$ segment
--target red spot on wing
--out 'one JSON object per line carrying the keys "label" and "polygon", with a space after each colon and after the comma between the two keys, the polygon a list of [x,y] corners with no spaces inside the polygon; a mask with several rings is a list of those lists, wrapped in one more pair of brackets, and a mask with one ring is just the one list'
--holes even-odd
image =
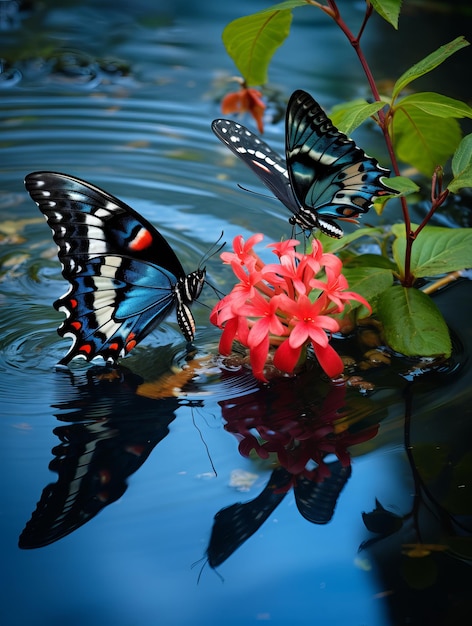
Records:
{"label": "red spot on wing", "polygon": [[73,309],[77,308],[78,304],[78,301],[76,299],[72,298],[69,301],[70,308]]}
{"label": "red spot on wing", "polygon": [[71,327],[75,329],[75,330],[79,330],[83,327],[82,326],[81,322],[77,321],[74,321],[70,323]]}
{"label": "red spot on wing", "polygon": [[141,456],[145,449],[144,445],[135,444],[135,445],[125,447],[126,452],[127,452],[134,455],[138,457]]}
{"label": "red spot on wing", "polygon": [[83,344],[79,349],[79,351],[86,353],[88,356],[92,351],[92,346],[89,344]]}
{"label": "red spot on wing", "polygon": [[125,352],[129,352],[135,347],[137,343],[134,338],[135,334],[134,333],[130,333],[127,338],[125,342]]}
{"label": "red spot on wing", "polygon": [[103,469],[99,471],[99,479],[101,484],[103,485],[108,484],[111,480],[111,474],[109,470],[107,469]]}
{"label": "red spot on wing", "polygon": [[130,340],[132,341],[127,342],[125,346],[125,348],[126,352],[130,352],[136,345],[138,343],[134,340]]}
{"label": "red spot on wing", "polygon": [[262,163],[258,161],[254,160],[252,160],[252,163],[259,168],[267,173],[270,173],[270,169]]}
{"label": "red spot on wing", "polygon": [[141,228],[133,240],[131,240],[129,244],[129,248],[133,250],[138,251],[148,248],[152,243],[152,236],[150,232],[145,228]]}

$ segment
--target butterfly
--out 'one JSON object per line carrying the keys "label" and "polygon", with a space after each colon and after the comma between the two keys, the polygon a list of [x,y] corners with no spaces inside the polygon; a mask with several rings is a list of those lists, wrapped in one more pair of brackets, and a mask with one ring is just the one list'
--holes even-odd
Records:
{"label": "butterfly", "polygon": [[398,193],[383,182],[381,178],[389,176],[390,171],[380,166],[375,158],[370,157],[347,136],[335,128],[318,103],[306,92],[297,89],[292,95],[287,106],[285,138],[286,158],[284,159],[262,140],[242,125],[231,120],[219,119],[212,121],[212,129],[216,136],[253,171],[272,192],[293,214],[289,221],[309,233],[315,228],[332,237],[339,238],[345,233],[334,220],[346,219],[351,221],[371,208],[374,198]]}
{"label": "butterfly", "polygon": [[188,342],[193,341],[195,330],[194,319],[189,307],[200,295],[205,279],[205,269],[198,269],[189,274],[185,273],[176,255],[164,237],[146,220],[123,202],[105,191],[87,182],[68,175],[54,172],[35,172],[26,176],[25,187],[46,218],[56,243],[63,276],[70,284],[70,290],[54,303],[54,307],[67,315],[58,330],[60,336],[73,338],[69,351],[58,363],[65,365],[78,355],[89,361],[99,356],[112,363],[129,352],[137,344],[175,308],[180,329]]}

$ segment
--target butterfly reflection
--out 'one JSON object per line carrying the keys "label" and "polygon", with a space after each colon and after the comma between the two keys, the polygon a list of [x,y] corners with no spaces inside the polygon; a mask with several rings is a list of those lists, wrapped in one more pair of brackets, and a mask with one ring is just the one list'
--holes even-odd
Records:
{"label": "butterfly reflection", "polygon": [[62,377],[62,396],[68,398],[55,406],[59,411],[55,417],[68,424],[56,427],[53,432],[61,442],[51,450],[54,456],[49,468],[58,475],[57,482],[45,486],[36,508],[21,534],[19,540],[19,547],[24,549],[44,547],[71,533],[94,517],[107,506],[121,497],[126,490],[128,477],[139,469],[156,445],[166,437],[169,431],[169,424],[175,419],[179,401],[175,396],[156,400],[139,395],[142,379],[125,368],[97,367],[75,377],[68,371],[58,372]]}
{"label": "butterfly reflection", "polygon": [[236,503],[216,513],[207,552],[208,561],[211,567],[216,567],[222,563],[239,547],[255,533],[292,489],[298,511],[308,521],[315,524],[326,524],[332,519],[338,499],[351,474],[350,456],[347,447],[372,439],[377,433],[379,424],[357,423],[358,416],[351,424],[346,411],[345,387],[306,380],[305,375],[295,379],[283,378],[277,380],[277,385],[263,387],[248,395],[220,402],[226,430],[238,437],[240,453],[246,456],[255,452],[261,459],[276,458],[278,465],[272,473],[266,486],[256,498],[244,503]]}

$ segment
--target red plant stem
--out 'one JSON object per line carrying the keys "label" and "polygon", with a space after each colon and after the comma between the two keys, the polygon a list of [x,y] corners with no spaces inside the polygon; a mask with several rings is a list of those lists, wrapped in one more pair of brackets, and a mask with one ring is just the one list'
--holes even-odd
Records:
{"label": "red plant stem", "polygon": [[[352,32],[341,16],[335,0],[328,0],[329,11],[326,11],[334,20],[343,32],[354,49],[358,57],[367,79],[372,93],[375,100],[380,102],[381,98],[374,78],[371,70],[360,44],[360,40],[367,23],[373,12],[373,6],[366,0],[366,9],[365,16],[357,37]],[[414,241],[419,231],[412,231],[410,217],[407,203],[405,197],[400,198],[405,227],[406,235],[406,245],[404,274],[402,282],[406,287],[412,286],[414,279],[410,271],[411,263],[411,249]],[[378,113],[378,122],[382,131],[395,175],[400,176],[400,171],[390,135],[388,129],[390,119],[382,109]],[[423,228],[425,224],[420,227]]]}

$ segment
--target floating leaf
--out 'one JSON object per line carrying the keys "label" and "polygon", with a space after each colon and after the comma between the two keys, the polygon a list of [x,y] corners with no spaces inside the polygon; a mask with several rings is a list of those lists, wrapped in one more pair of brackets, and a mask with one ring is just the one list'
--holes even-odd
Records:
{"label": "floating leaf", "polygon": [[377,304],[377,312],[383,325],[384,335],[389,346],[394,350],[406,356],[435,356],[444,355],[449,358],[451,352],[451,341],[447,326],[441,313],[431,298],[417,289],[394,285],[380,294]]}
{"label": "floating leaf", "polygon": [[443,45],[437,50],[430,54],[406,71],[395,83],[392,96],[394,100],[405,87],[413,81],[431,71],[441,64],[454,53],[470,44],[462,35],[447,44]]}

